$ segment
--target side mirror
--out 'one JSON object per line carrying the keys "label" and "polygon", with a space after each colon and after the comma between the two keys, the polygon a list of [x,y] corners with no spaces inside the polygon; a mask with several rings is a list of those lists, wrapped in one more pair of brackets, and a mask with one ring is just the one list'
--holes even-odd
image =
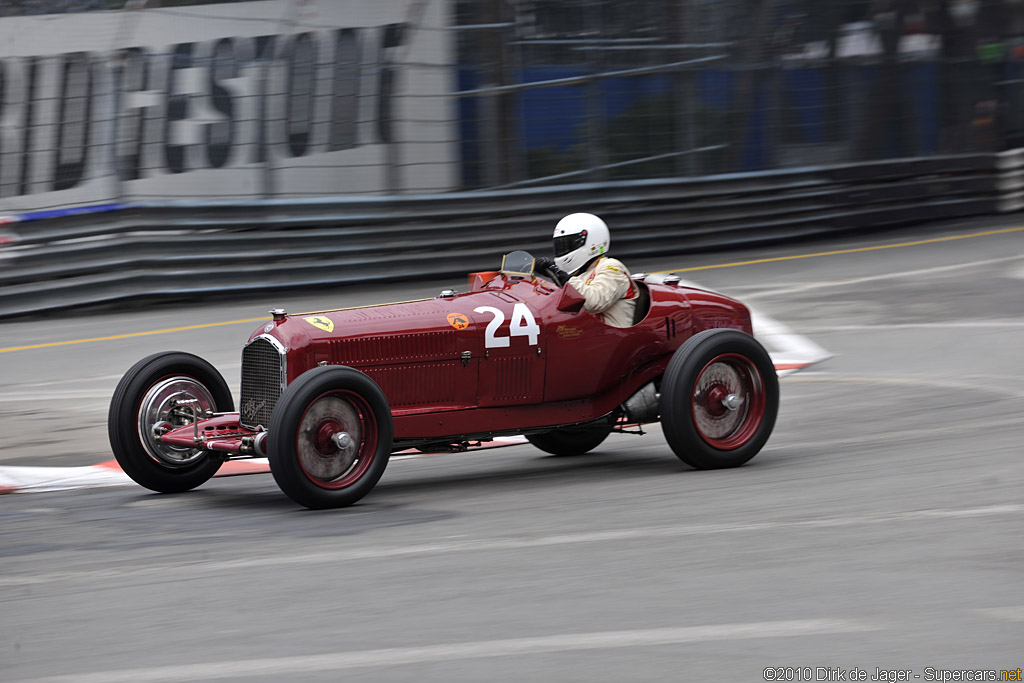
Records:
{"label": "side mirror", "polygon": [[585,299],[581,293],[571,285],[566,283],[562,288],[556,307],[560,311],[574,313],[581,311],[585,303]]}

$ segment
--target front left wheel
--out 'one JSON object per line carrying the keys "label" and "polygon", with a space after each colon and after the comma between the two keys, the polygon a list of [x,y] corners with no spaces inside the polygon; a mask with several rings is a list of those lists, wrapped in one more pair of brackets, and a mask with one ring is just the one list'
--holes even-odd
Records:
{"label": "front left wheel", "polygon": [[220,373],[208,362],[194,355],[181,352],[164,352],[147,357],[130,368],[118,384],[111,401],[108,414],[108,436],[113,453],[122,470],[140,485],[158,492],[173,493],[188,491],[206,482],[216,473],[222,462],[207,451],[164,444],[156,440],[157,436],[202,418],[206,412],[233,412],[233,400],[230,390]]}
{"label": "front left wheel", "polygon": [[272,473],[281,490],[295,502],[311,509],[337,508],[352,505],[371,491],[387,467],[393,440],[393,421],[387,400],[379,386],[365,374],[354,369],[340,366],[327,366],[310,369],[289,385],[274,408],[268,438],[268,455]]}

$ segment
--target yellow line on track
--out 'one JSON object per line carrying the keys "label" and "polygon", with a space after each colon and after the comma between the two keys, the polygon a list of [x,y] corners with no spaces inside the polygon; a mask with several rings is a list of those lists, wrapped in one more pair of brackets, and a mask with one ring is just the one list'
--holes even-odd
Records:
{"label": "yellow line on track", "polygon": [[[917,246],[1024,231],[1024,226],[1018,227],[954,235],[915,241],[803,254],[776,257],[661,271],[654,271],[661,273],[679,273],[795,260]],[[0,349],[1,353],[55,347],[86,343],[106,341],[231,325],[258,322],[268,318],[260,317],[155,330],[130,333],[101,337],[53,342]]]}
{"label": "yellow line on track", "polygon": [[264,317],[201,324],[156,330],[137,332],[101,337],[54,342],[0,349],[0,353],[45,348],[93,342],[108,341],[144,336],[191,330],[246,323],[259,322],[270,318]]}

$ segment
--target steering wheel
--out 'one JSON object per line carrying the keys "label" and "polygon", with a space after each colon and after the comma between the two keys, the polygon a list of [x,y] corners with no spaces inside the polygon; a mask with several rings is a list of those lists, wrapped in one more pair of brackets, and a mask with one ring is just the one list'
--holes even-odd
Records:
{"label": "steering wheel", "polygon": [[[564,271],[554,269],[552,263],[552,267],[545,267],[541,268],[536,271],[547,277],[545,278],[549,280],[559,287],[563,287],[568,280],[568,275],[563,272]],[[560,274],[565,277],[564,281],[559,275]]]}

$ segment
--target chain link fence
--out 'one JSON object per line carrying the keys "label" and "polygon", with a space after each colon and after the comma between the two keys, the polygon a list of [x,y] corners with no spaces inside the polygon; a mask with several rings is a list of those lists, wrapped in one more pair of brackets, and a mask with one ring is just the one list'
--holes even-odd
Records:
{"label": "chain link fence", "polygon": [[1014,0],[838,0],[834,2],[767,0],[570,0],[566,1],[524,0],[500,3],[459,2],[459,86],[468,101],[461,102],[463,183],[467,187],[523,186],[554,182],[702,175],[893,158],[996,151],[1024,145],[1024,3]]}
{"label": "chain link fence", "polygon": [[999,151],[1024,145],[1024,3],[1020,0],[630,0],[283,0],[207,3],[182,0],[26,0],[3,3],[0,18],[0,213],[162,199],[236,199],[391,194],[417,194],[634,179],[698,176],[882,159]]}

